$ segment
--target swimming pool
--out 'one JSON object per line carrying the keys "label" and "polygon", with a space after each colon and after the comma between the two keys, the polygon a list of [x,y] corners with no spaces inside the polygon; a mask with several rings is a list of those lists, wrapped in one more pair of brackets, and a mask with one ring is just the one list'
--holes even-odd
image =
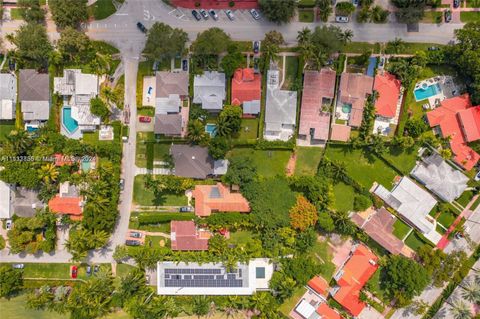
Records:
{"label": "swimming pool", "polygon": [[205,132],[206,132],[212,137],[214,137],[216,133],[216,124],[211,123],[207,123],[205,126]]}
{"label": "swimming pool", "polygon": [[78,128],[78,124],[71,116],[71,108],[69,107],[63,107],[62,112],[62,121],[64,126],[68,133],[74,133]]}
{"label": "swimming pool", "polygon": [[419,101],[427,99],[440,93],[441,89],[438,83],[436,83],[425,87],[421,87],[414,90],[414,94],[416,101]]}
{"label": "swimming pool", "polygon": [[375,57],[370,57],[369,59],[369,63],[367,68],[366,75],[371,76],[369,77],[374,77],[375,75],[375,68],[377,65],[377,58]]}
{"label": "swimming pool", "polygon": [[343,104],[342,108],[342,112],[346,114],[347,114],[351,113],[351,108],[352,108],[351,104]]}
{"label": "swimming pool", "polygon": [[91,167],[91,162],[89,161],[85,161],[85,160],[81,162],[81,168],[83,172],[87,172],[90,171]]}

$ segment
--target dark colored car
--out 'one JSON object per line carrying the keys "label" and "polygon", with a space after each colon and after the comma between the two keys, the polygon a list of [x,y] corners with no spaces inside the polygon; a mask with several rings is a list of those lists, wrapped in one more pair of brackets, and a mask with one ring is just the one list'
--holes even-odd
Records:
{"label": "dark colored car", "polygon": [[188,71],[188,60],[182,60],[182,70],[184,71]]}
{"label": "dark colored car", "polygon": [[125,243],[125,245],[130,246],[140,246],[140,241],[134,240],[126,240]]}
{"label": "dark colored car", "polygon": [[196,10],[192,10],[192,14],[197,21],[200,21],[202,19],[200,15]]}
{"label": "dark colored car", "polygon": [[93,270],[95,274],[96,273],[99,271],[100,267],[99,265],[95,265]]}
{"label": "dark colored car", "polygon": [[76,277],[77,279],[78,273],[78,267],[76,266],[71,266],[70,270],[70,274],[71,278],[75,279]]}
{"label": "dark colored car", "polygon": [[255,54],[259,53],[260,47],[260,42],[258,41],[254,41],[253,46],[253,50]]}
{"label": "dark colored car", "polygon": [[208,11],[208,12],[212,18],[216,21],[218,20],[218,16],[216,12],[212,9],[211,9],[209,10]]}
{"label": "dark colored car", "polygon": [[450,22],[452,18],[452,14],[450,10],[446,9],[448,10],[445,10],[444,17],[446,23],[449,23]]}
{"label": "dark colored car", "polygon": [[124,179],[120,179],[119,186],[120,186],[120,190],[123,191],[124,189],[125,184],[125,180]]}
{"label": "dark colored car", "polygon": [[460,0],[454,0],[453,2],[453,6],[454,8],[458,8],[460,5]]}
{"label": "dark colored car", "polygon": [[137,238],[141,238],[142,236],[143,235],[139,232],[130,232],[130,237]]}
{"label": "dark colored car", "polygon": [[184,207],[180,207],[179,211],[182,212],[191,212],[193,211],[193,207],[189,206],[182,206]]}
{"label": "dark colored car", "polygon": [[209,18],[209,16],[206,10],[204,9],[200,9],[199,11],[202,17],[206,20],[210,19]]}
{"label": "dark colored car", "polygon": [[145,33],[147,33],[147,29],[141,22],[137,22],[137,24],[136,24],[138,29],[142,32]]}

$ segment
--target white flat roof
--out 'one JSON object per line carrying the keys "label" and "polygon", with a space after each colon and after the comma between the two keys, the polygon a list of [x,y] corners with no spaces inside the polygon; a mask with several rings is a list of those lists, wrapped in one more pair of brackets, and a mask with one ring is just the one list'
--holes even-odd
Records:
{"label": "white flat roof", "polygon": [[0,181],[0,219],[8,219],[12,217],[11,200],[11,190],[9,186],[9,185],[2,181]]}

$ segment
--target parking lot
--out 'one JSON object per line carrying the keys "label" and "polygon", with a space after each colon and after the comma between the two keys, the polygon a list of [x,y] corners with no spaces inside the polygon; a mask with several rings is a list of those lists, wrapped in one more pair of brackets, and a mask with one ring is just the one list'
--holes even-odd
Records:
{"label": "parking lot", "polygon": [[[234,21],[231,21],[227,16],[225,11],[228,9],[224,9],[220,10],[215,10],[219,20],[215,21],[210,14],[208,20],[206,20],[203,18],[199,21],[196,22],[201,23],[205,23],[209,21],[217,22],[221,23],[222,22],[250,22],[255,21],[251,14],[248,10],[231,10],[234,16]],[[176,17],[181,20],[190,21],[196,21],[195,17],[191,14],[193,9],[177,8],[169,12],[169,14]],[[203,8],[194,9],[198,12]],[[205,8],[205,10],[209,11],[209,8]],[[260,21],[262,18],[260,15]]]}

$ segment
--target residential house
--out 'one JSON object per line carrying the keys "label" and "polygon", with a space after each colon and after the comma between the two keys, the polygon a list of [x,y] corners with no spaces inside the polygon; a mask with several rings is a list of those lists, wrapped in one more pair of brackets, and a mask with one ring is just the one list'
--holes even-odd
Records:
{"label": "residential house", "polygon": [[323,68],[319,71],[305,71],[304,78],[299,128],[299,134],[298,141],[300,145],[305,146],[324,143],[328,140],[330,123],[330,108],[333,102],[335,88],[336,72],[328,68]]}
{"label": "residential house", "polygon": [[363,301],[360,300],[360,294],[361,290],[378,268],[378,258],[366,245],[360,244],[353,248],[353,250],[348,259],[344,264],[337,272],[334,277],[338,285],[331,290],[331,294],[335,300],[345,308],[351,315],[356,317],[362,312],[366,305]]}
{"label": "residential house", "polygon": [[195,221],[171,221],[170,227],[171,241],[171,249],[181,251],[195,251],[208,250],[208,242],[212,234],[209,231],[198,229],[194,222]]}
{"label": "residential house", "polygon": [[226,83],[225,77],[225,73],[220,73],[216,71],[206,71],[200,75],[195,75],[194,80],[194,92],[193,103],[197,104],[201,104],[203,110],[207,110],[213,112],[220,112],[223,107],[223,102],[225,101],[226,95],[225,87]]}
{"label": "residential house", "polygon": [[13,210],[16,215],[22,217],[32,217],[37,213],[37,209],[38,210],[44,209],[45,205],[38,197],[39,193],[37,191],[28,189],[21,187],[13,188],[13,194],[12,198]]}
{"label": "residential house", "polygon": [[64,97],[64,106],[62,112],[62,133],[67,136],[73,138],[79,138],[83,136],[82,132],[94,131],[101,122],[101,118],[91,113],[90,108],[90,100],[97,97],[99,93],[99,83],[98,76],[93,74],[85,74],[79,69],[65,69],[63,73],[63,77],[54,77],[54,92]]}
{"label": "residential house", "polygon": [[401,82],[393,75],[385,71],[383,74],[379,74],[375,75],[374,88],[378,95],[375,101],[376,118],[374,124],[374,129],[373,133],[377,134],[388,135],[393,132],[390,126],[397,125],[402,102],[403,99]]}
{"label": "residential house", "polygon": [[250,68],[246,68],[242,69],[240,68],[235,71],[232,80],[232,92],[231,103],[238,106],[243,105],[243,115],[258,115],[260,112],[261,86],[261,75],[254,72],[254,69]]}
{"label": "residential house", "polygon": [[461,196],[468,186],[469,178],[461,172],[450,165],[437,153],[434,153],[429,156],[422,158],[411,172],[411,175],[428,189],[444,201],[451,202]]}
{"label": "residential house", "polygon": [[280,87],[279,76],[279,70],[268,70],[267,75],[266,106],[265,121],[264,138],[267,140],[276,140],[287,141],[294,135],[296,122],[297,92],[293,91],[282,90]]}
{"label": "residential house", "polygon": [[49,74],[38,73],[36,70],[30,69],[24,69],[19,71],[19,98],[21,105],[21,110],[23,115],[23,119],[26,124],[26,128],[37,128],[44,122],[49,119],[50,111],[50,89]]}
{"label": "residential house", "polygon": [[394,227],[393,226],[397,218],[394,216],[383,207],[379,209],[370,208],[365,211],[355,213],[351,216],[351,220],[368,235],[381,246],[392,254],[397,255],[401,254],[410,258],[414,256],[414,251],[404,244],[404,242],[393,234]]}
{"label": "residential house", "polygon": [[60,184],[59,194],[55,195],[48,203],[48,206],[51,212],[64,215],[69,215],[72,220],[81,220],[83,211],[83,199],[78,189],[75,185],[71,184],[68,181]]}
{"label": "residential house", "polygon": [[363,112],[367,98],[372,94],[373,84],[373,78],[364,74],[356,73],[342,73],[340,82],[340,86],[337,97],[337,102],[335,114],[335,124],[332,128],[332,141],[336,136],[343,137],[342,141],[347,141],[349,137],[345,139],[345,130],[342,130],[342,134],[337,133],[336,130],[340,130],[339,126],[344,124],[354,128],[360,127],[363,117]]}
{"label": "residential house", "polygon": [[437,202],[433,196],[414,182],[409,177],[402,177],[396,184],[391,191],[380,185],[375,186],[373,192],[389,206],[398,212],[405,221],[416,228],[429,240],[436,245],[440,241],[441,236],[436,230],[436,221],[429,214],[437,203]]}
{"label": "residential house", "polygon": [[12,203],[12,192],[10,186],[6,183],[0,180],[0,219],[9,219],[11,218],[13,214]]}
{"label": "residential house", "polygon": [[195,185],[192,195],[195,200],[195,214],[200,217],[208,216],[213,212],[235,212],[246,213],[250,212],[249,202],[238,192],[233,192],[226,186],[221,183],[217,183],[216,185]]}
{"label": "residential house", "polygon": [[189,93],[188,91],[189,77],[187,72],[174,72],[158,71],[155,76],[155,115],[154,132],[161,135],[182,137],[185,135],[188,119],[189,108],[184,106],[184,102],[188,100]]}
{"label": "residential house", "polygon": [[15,119],[16,115],[17,91],[17,80],[14,74],[8,73],[1,73],[0,76],[0,120],[10,120]]}
{"label": "residential house", "polygon": [[258,291],[264,291],[269,289],[269,282],[273,274],[274,268],[269,259],[261,258],[250,259],[248,263],[237,263],[236,267],[230,268],[221,263],[205,263],[201,264],[195,263],[173,262],[169,261],[157,263],[157,294],[162,295],[251,295]]}
{"label": "residential house", "polygon": [[210,155],[206,147],[186,145],[187,144],[173,144],[170,149],[170,155],[172,156],[174,163],[174,173],[176,176],[193,178],[198,179],[205,179],[208,177],[217,176],[226,174],[228,167],[228,160],[214,160]]}
{"label": "residential house", "polygon": [[439,107],[434,110],[427,113],[428,122],[432,128],[436,128],[441,135],[446,138],[450,138],[450,145],[454,158],[455,162],[468,171],[472,169],[477,163],[480,158],[480,155],[471,148],[468,143],[476,141],[480,138],[480,106],[472,106],[469,94],[451,98],[442,101]]}

